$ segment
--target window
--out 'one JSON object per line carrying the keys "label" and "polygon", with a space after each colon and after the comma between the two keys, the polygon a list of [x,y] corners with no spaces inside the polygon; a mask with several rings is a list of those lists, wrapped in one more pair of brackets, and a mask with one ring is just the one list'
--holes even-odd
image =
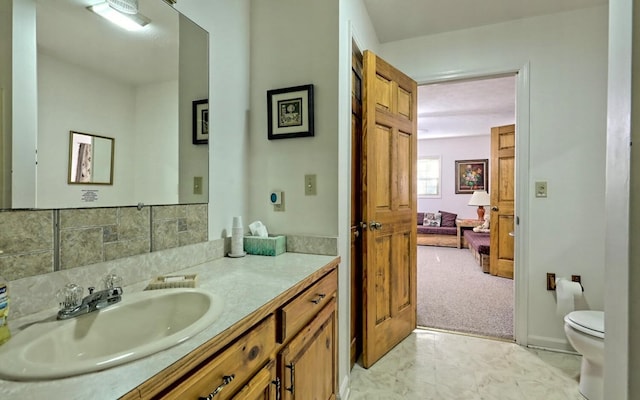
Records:
{"label": "window", "polygon": [[440,156],[426,156],[418,159],[417,170],[417,193],[418,197],[424,197],[441,198],[441,160]]}

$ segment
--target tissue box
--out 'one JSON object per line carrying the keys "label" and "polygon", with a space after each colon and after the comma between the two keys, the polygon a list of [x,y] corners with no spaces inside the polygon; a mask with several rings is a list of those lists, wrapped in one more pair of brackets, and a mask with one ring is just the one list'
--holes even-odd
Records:
{"label": "tissue box", "polygon": [[286,236],[278,235],[271,235],[267,237],[249,236],[244,236],[244,249],[247,254],[257,255],[276,256],[285,252],[286,252]]}

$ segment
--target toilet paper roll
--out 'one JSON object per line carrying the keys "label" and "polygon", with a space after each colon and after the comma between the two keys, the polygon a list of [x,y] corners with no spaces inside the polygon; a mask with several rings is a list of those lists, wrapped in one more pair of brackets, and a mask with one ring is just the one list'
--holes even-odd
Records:
{"label": "toilet paper roll", "polygon": [[233,218],[233,223],[232,227],[235,228],[241,228],[242,226],[242,217],[240,216],[236,216],[234,217]]}
{"label": "toilet paper roll", "polygon": [[556,280],[556,287],[557,307],[556,311],[558,315],[563,317],[575,309],[575,298],[583,295],[581,283],[571,281],[565,278],[560,278]]}

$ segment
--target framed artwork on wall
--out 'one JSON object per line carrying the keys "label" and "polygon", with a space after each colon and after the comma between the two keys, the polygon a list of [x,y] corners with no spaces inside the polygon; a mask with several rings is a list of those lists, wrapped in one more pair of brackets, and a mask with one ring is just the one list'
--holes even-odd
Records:
{"label": "framed artwork on wall", "polygon": [[300,86],[270,90],[267,93],[268,135],[268,140],[289,138],[314,136],[314,115],[313,84]]}
{"label": "framed artwork on wall", "polygon": [[488,159],[480,159],[476,160],[455,160],[455,194],[471,194],[477,190],[484,190],[488,191]]}
{"label": "framed artwork on wall", "polygon": [[209,112],[208,99],[198,100],[192,102],[192,106],[193,140],[193,144],[207,144],[209,135]]}

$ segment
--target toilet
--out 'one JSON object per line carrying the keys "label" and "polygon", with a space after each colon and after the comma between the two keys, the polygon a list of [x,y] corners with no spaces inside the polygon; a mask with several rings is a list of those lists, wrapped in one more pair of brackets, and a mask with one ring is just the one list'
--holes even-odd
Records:
{"label": "toilet", "polygon": [[581,310],[571,312],[564,317],[564,329],[568,340],[577,352],[581,354],[582,358],[579,388],[581,394],[589,400],[603,400],[603,390],[604,342],[604,311]]}

